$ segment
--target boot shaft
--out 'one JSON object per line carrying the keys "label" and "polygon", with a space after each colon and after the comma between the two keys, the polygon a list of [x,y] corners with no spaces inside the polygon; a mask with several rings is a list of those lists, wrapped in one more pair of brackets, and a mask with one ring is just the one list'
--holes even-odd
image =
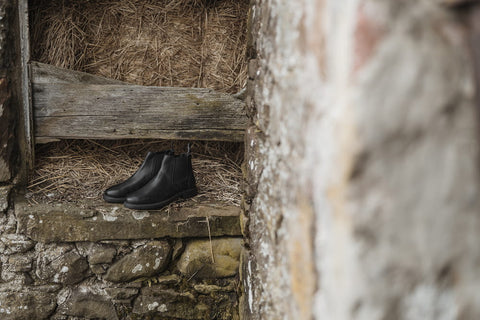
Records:
{"label": "boot shaft", "polygon": [[174,185],[178,185],[182,188],[189,189],[195,187],[195,183],[196,184],[192,166],[191,153],[184,153],[186,154],[174,155],[164,155],[161,171],[163,171],[163,174],[169,177],[170,182]]}

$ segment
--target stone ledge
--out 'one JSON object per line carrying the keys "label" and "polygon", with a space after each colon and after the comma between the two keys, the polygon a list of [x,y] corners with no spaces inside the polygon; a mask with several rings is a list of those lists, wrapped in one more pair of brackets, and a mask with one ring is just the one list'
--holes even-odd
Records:
{"label": "stone ledge", "polygon": [[237,310],[236,294],[233,292],[223,291],[221,287],[215,294],[199,294],[193,291],[186,291],[180,292],[170,289],[166,289],[160,285],[152,285],[154,286],[142,288],[140,293],[133,303],[133,314],[142,319],[175,319],[192,320],[215,319],[238,319]]}
{"label": "stone ledge", "polygon": [[75,204],[29,204],[24,198],[18,197],[15,202],[15,211],[18,221],[18,232],[27,236],[36,241],[45,242],[67,242],[113,240],[147,239],[169,237],[175,238],[194,237],[241,236],[239,218],[240,208],[219,203],[205,202],[186,202],[181,205],[174,205],[161,210],[141,211],[126,209],[120,204],[110,204],[94,201]]}

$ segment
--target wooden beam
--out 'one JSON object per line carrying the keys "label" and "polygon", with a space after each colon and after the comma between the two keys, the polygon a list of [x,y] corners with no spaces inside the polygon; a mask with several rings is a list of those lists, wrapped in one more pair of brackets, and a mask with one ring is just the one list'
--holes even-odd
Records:
{"label": "wooden beam", "polygon": [[[80,72],[66,69],[43,63],[32,61],[30,63],[31,77],[31,81],[33,84],[54,83],[73,83],[82,84],[80,83],[89,84],[127,84],[121,81],[89,74],[84,72]],[[59,141],[58,138],[36,136],[34,142],[38,144]]]}
{"label": "wooden beam", "polygon": [[20,113],[23,119],[20,124],[19,137],[20,141],[21,165],[21,169],[20,180],[26,180],[29,171],[33,169],[34,161],[34,137],[32,105],[31,88],[29,69],[30,51],[28,7],[28,0],[18,0],[19,43],[20,47],[20,66],[21,72],[20,76],[21,98],[21,108]]}
{"label": "wooden beam", "polygon": [[32,67],[33,77],[33,100],[35,119],[35,136],[40,139],[101,139],[146,138],[233,141],[242,141],[247,122],[243,101],[235,98],[231,95],[204,88],[191,88],[139,86],[126,84],[112,80],[34,63]]}
{"label": "wooden beam", "polygon": [[32,83],[36,84],[43,83],[55,83],[100,84],[127,84],[121,81],[99,76],[94,75],[83,72],[80,72],[58,67],[51,65],[33,61],[30,63],[32,79]]}

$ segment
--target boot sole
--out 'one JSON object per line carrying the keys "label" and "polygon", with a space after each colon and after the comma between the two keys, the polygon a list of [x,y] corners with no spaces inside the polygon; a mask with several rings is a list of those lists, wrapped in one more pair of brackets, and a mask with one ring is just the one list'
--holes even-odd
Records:
{"label": "boot sole", "polygon": [[106,202],[113,203],[122,203],[124,202],[126,198],[125,197],[121,198],[112,197],[104,194],[103,197],[103,198]]}
{"label": "boot sole", "polygon": [[123,205],[127,208],[139,210],[153,210],[160,209],[164,207],[174,201],[180,198],[187,199],[193,197],[198,193],[196,188],[192,188],[194,189],[189,189],[176,194],[168,199],[160,202],[144,204],[144,203],[140,204],[130,203],[125,201]]}

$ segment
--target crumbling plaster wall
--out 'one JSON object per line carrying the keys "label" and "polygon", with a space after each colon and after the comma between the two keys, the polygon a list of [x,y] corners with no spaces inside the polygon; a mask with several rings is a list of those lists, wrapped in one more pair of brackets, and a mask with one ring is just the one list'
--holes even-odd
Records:
{"label": "crumbling plaster wall", "polygon": [[478,114],[475,105],[475,88],[472,59],[469,53],[465,15],[472,9],[467,7],[459,11],[437,1],[313,0],[287,1],[257,0],[252,11],[251,27],[256,55],[250,64],[248,110],[253,125],[247,130],[245,168],[247,179],[244,207],[247,219],[246,233],[250,250],[244,260],[242,273],[245,295],[243,299],[243,318],[252,319],[480,319],[480,272],[478,268],[480,231]]}

